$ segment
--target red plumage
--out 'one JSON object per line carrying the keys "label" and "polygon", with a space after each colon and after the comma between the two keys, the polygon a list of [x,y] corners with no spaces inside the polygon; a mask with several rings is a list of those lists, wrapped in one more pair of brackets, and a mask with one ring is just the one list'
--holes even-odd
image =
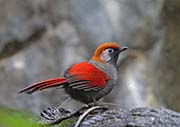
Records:
{"label": "red plumage", "polygon": [[89,85],[93,86],[94,87],[105,87],[106,83],[106,82],[109,78],[107,74],[103,72],[98,69],[93,65],[87,62],[81,62],[81,63],[73,65],[68,71],[67,73],[72,76],[76,76],[78,79],[83,80],[89,81]]}
{"label": "red plumage", "polygon": [[[73,86],[76,82],[81,81],[86,81],[88,82],[83,82],[78,85],[86,85],[86,88],[90,88],[96,87],[94,88],[101,87],[105,87],[106,83],[107,80],[109,79],[107,75],[103,72],[98,69],[93,65],[87,62],[82,62],[78,64],[76,64],[72,66],[67,70],[65,74],[65,78],[62,77],[58,78],[54,78],[42,81],[27,87],[20,91],[18,92],[20,93],[25,92],[29,94],[30,94],[38,90],[42,90],[53,87],[66,87],[67,85],[71,85]],[[83,87],[84,89],[84,86]]]}
{"label": "red plumage", "polygon": [[42,81],[29,86],[19,91],[19,93],[27,92],[25,93],[30,94],[38,90],[48,89],[46,88],[48,88],[57,86],[62,85],[67,83],[65,78],[51,78],[53,79],[44,80]]}

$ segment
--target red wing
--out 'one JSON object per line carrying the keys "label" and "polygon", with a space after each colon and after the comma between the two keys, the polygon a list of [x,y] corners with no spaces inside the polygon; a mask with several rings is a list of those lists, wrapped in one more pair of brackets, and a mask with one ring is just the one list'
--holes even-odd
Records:
{"label": "red wing", "polygon": [[71,87],[76,89],[88,91],[93,89],[94,90],[100,88],[104,88],[106,84],[107,80],[109,80],[109,78],[107,74],[101,71],[93,65],[87,62],[81,62],[83,63],[76,64],[72,66],[68,70],[65,74],[65,78],[66,78]]}

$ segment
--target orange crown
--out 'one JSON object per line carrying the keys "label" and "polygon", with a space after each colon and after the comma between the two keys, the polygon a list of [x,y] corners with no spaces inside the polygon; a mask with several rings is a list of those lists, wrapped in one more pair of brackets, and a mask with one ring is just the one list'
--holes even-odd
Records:
{"label": "orange crown", "polygon": [[100,55],[105,49],[109,48],[113,48],[118,49],[121,47],[119,45],[115,43],[109,42],[110,43],[105,43],[100,45],[96,50],[92,58],[92,60],[100,62],[104,62],[100,59]]}

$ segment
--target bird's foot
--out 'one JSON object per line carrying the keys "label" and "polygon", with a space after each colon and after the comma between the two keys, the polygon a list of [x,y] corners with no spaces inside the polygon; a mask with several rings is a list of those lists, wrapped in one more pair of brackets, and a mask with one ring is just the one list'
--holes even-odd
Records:
{"label": "bird's foot", "polygon": [[108,109],[109,107],[110,106],[103,104],[105,103],[91,102],[93,103],[89,103],[83,106],[89,108],[91,107],[98,106],[99,106],[105,109]]}

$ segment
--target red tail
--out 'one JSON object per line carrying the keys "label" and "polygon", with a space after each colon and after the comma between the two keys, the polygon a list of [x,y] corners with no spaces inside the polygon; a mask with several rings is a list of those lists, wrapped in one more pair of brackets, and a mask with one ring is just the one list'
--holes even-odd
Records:
{"label": "red tail", "polygon": [[28,94],[30,94],[38,90],[41,90],[46,89],[51,87],[62,86],[63,88],[63,85],[67,84],[66,79],[64,78],[54,78],[46,80],[45,80],[32,85],[25,88],[19,91],[18,93],[23,93],[24,92]]}

